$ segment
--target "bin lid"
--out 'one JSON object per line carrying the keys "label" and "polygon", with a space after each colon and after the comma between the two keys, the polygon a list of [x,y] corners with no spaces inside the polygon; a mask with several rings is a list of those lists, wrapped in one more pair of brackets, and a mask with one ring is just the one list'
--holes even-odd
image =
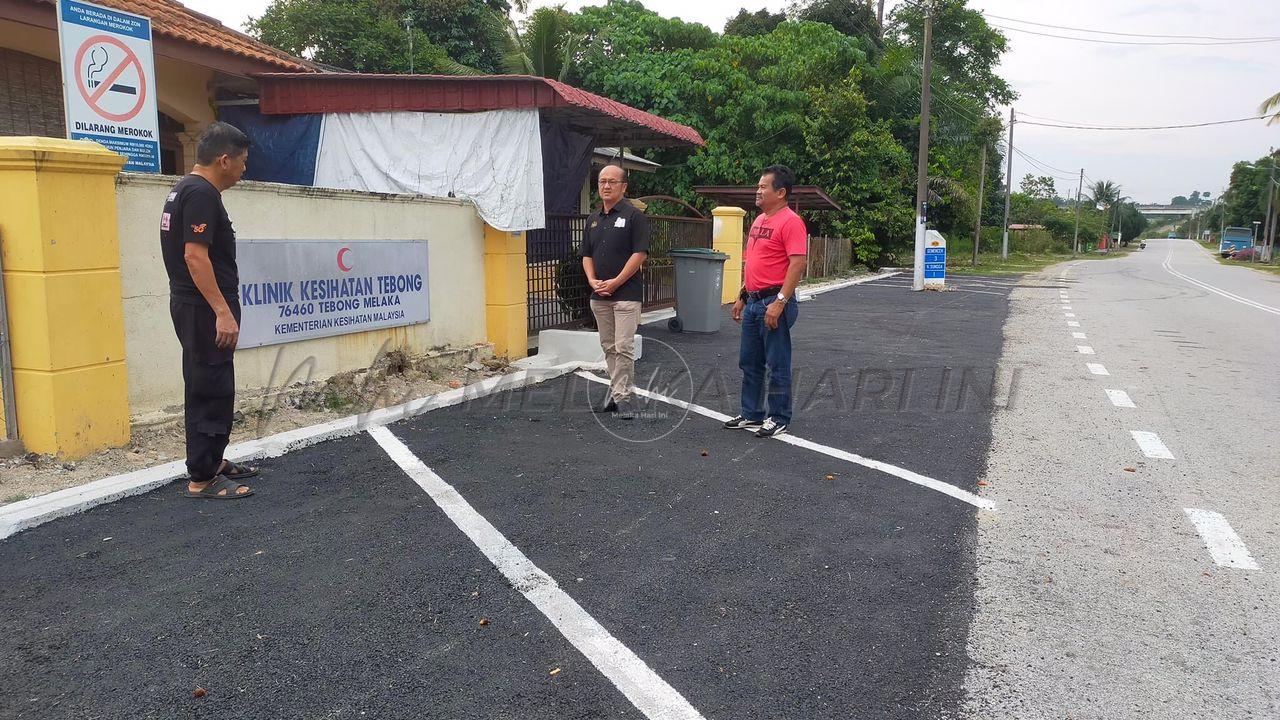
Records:
{"label": "bin lid", "polygon": [[699,259],[724,261],[728,259],[729,255],[707,248],[703,248],[695,247],[693,248],[679,248],[673,249],[668,252],[668,256],[675,257],[694,258]]}

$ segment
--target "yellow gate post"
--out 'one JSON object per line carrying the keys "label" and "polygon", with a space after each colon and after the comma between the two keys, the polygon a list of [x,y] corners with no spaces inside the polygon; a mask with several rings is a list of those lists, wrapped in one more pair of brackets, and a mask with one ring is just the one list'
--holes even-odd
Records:
{"label": "yellow gate post", "polygon": [[494,346],[495,355],[513,360],[525,357],[528,351],[528,293],[526,245],[526,234],[522,231],[502,231],[487,225],[484,229],[485,253],[484,257],[486,317],[488,339]]}
{"label": "yellow gate post", "polygon": [[746,213],[743,209],[735,207],[715,207],[713,211],[713,249],[730,256],[724,265],[722,296],[722,303],[731,303],[735,301],[743,282],[743,264],[744,218]]}
{"label": "yellow gate post", "polygon": [[125,345],[115,179],[125,159],[92,142],[32,137],[0,137],[0,243],[10,325],[19,436],[28,451],[74,459],[128,442],[130,429],[125,359]]}

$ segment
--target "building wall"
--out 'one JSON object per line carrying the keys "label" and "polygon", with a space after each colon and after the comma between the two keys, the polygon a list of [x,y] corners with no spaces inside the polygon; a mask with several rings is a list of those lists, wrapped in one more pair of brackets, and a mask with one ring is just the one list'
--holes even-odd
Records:
{"label": "building wall", "polygon": [[[303,372],[289,381],[323,379],[340,372],[368,367],[385,343],[420,354],[438,346],[463,346],[486,342],[486,314],[483,224],[472,205],[461,201],[320,189],[264,183],[243,183],[224,194],[225,203],[239,239],[323,240],[426,239],[429,243],[429,293],[432,320],[426,324],[242,350],[236,353],[237,388],[240,393],[280,386],[299,367]],[[130,409],[135,419],[181,407],[182,397],[180,353],[169,315],[167,280],[159,250],[159,214],[176,177],[121,174],[117,187]],[[305,370],[309,358],[313,362],[309,376]]]}
{"label": "building wall", "polygon": [[0,136],[32,136],[65,137],[65,122],[63,108],[60,68],[58,63],[17,51],[0,48]]}

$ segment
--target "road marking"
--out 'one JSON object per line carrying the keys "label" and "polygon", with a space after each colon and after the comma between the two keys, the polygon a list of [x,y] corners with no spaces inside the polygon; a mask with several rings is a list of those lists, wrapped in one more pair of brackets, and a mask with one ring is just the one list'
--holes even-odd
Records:
{"label": "road marking", "polygon": [[433,499],[437,505],[523,595],[549,619],[566,638],[646,716],[654,720],[703,719],[702,715],[676,690],[669,685],[642,660],[615,638],[558,585],[556,581],[538,567],[467,502],[465,498],[427,466],[386,427],[374,427],[368,431],[393,461]]}
{"label": "road marking", "polygon": [[1077,316],[1072,312],[1066,312],[1065,314],[1064,312],[1064,317],[1071,318],[1073,318]]}
{"label": "road marking", "polygon": [[1091,355],[1095,354],[1094,348],[1090,346],[1081,345],[1077,347],[1078,353],[1086,355]]}
{"label": "road marking", "polygon": [[1104,389],[1113,405],[1117,407],[1128,408],[1134,408],[1136,407],[1128,394],[1124,390],[1114,389]]}
{"label": "road marking", "polygon": [[1217,565],[1236,569],[1255,570],[1260,568],[1239,536],[1234,531],[1224,516],[1217,512],[1200,509],[1184,508],[1184,512],[1195,526],[1212,557]]}
{"label": "road marking", "polygon": [[1087,339],[1086,333],[1080,332],[1073,332],[1072,334],[1074,339]]}
{"label": "road marking", "polygon": [[1173,245],[1171,244],[1168,254],[1162,266],[1169,273],[1187,282],[1228,299],[1247,306],[1262,310],[1269,313],[1280,316],[1280,309],[1257,302],[1234,294],[1207,283],[1197,280],[1175,270],[1171,266],[1171,260]]}
{"label": "road marking", "polygon": [[1157,459],[1165,459],[1174,460],[1174,456],[1161,440],[1157,434],[1152,432],[1132,430],[1131,435],[1146,457]]}
{"label": "road marking", "polygon": [[[779,441],[882,472],[918,485],[934,490],[982,509],[996,510],[995,502],[955,486],[894,465],[802,439],[794,435],[787,434],[771,438]],[[729,416],[702,406],[669,397],[637,387],[634,391],[641,396],[667,403],[720,422],[730,420]],[[609,381],[585,371],[579,371],[577,375],[598,384],[608,385]]]}
{"label": "road marking", "polygon": [[1061,308],[1062,310],[1067,311],[1073,310],[1073,307],[1069,305],[1063,305]]}
{"label": "road marking", "polygon": [[1080,323],[1077,321],[1068,321],[1067,324],[1070,327],[1080,327]]}
{"label": "road marking", "polygon": [[1092,374],[1102,376],[1109,376],[1110,374],[1102,364],[1096,363],[1086,363],[1086,366]]}

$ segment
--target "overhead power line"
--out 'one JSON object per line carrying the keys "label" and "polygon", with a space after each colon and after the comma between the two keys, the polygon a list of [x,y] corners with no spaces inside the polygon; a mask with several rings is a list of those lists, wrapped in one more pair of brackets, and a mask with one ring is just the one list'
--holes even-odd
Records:
{"label": "overhead power line", "polygon": [[1271,114],[1236,119],[1187,124],[1155,126],[1106,126],[1061,124],[1027,121],[1017,121],[1021,124],[1068,129],[1073,129],[1107,131],[1138,131],[1194,128],[1237,123],[1252,121],[1271,117]]}
{"label": "overhead power line", "polygon": [[1273,36],[1255,37],[1230,37],[1186,35],[1128,33],[1057,25],[1037,22],[992,14],[983,12],[986,17],[1029,25],[1067,31],[1083,32],[1114,36],[1122,36],[1161,39],[1186,39],[1242,42],[1271,41],[1280,40],[1280,37]]}
{"label": "overhead power line", "polygon": [[1179,40],[1148,42],[1138,41],[1109,40],[1093,38],[1077,37],[1047,33],[992,23],[988,23],[991,27],[1045,37],[1101,44],[1147,46],[1210,46],[1243,45],[1280,42],[1280,38],[1273,38],[1253,40],[1204,41],[1187,41]]}

